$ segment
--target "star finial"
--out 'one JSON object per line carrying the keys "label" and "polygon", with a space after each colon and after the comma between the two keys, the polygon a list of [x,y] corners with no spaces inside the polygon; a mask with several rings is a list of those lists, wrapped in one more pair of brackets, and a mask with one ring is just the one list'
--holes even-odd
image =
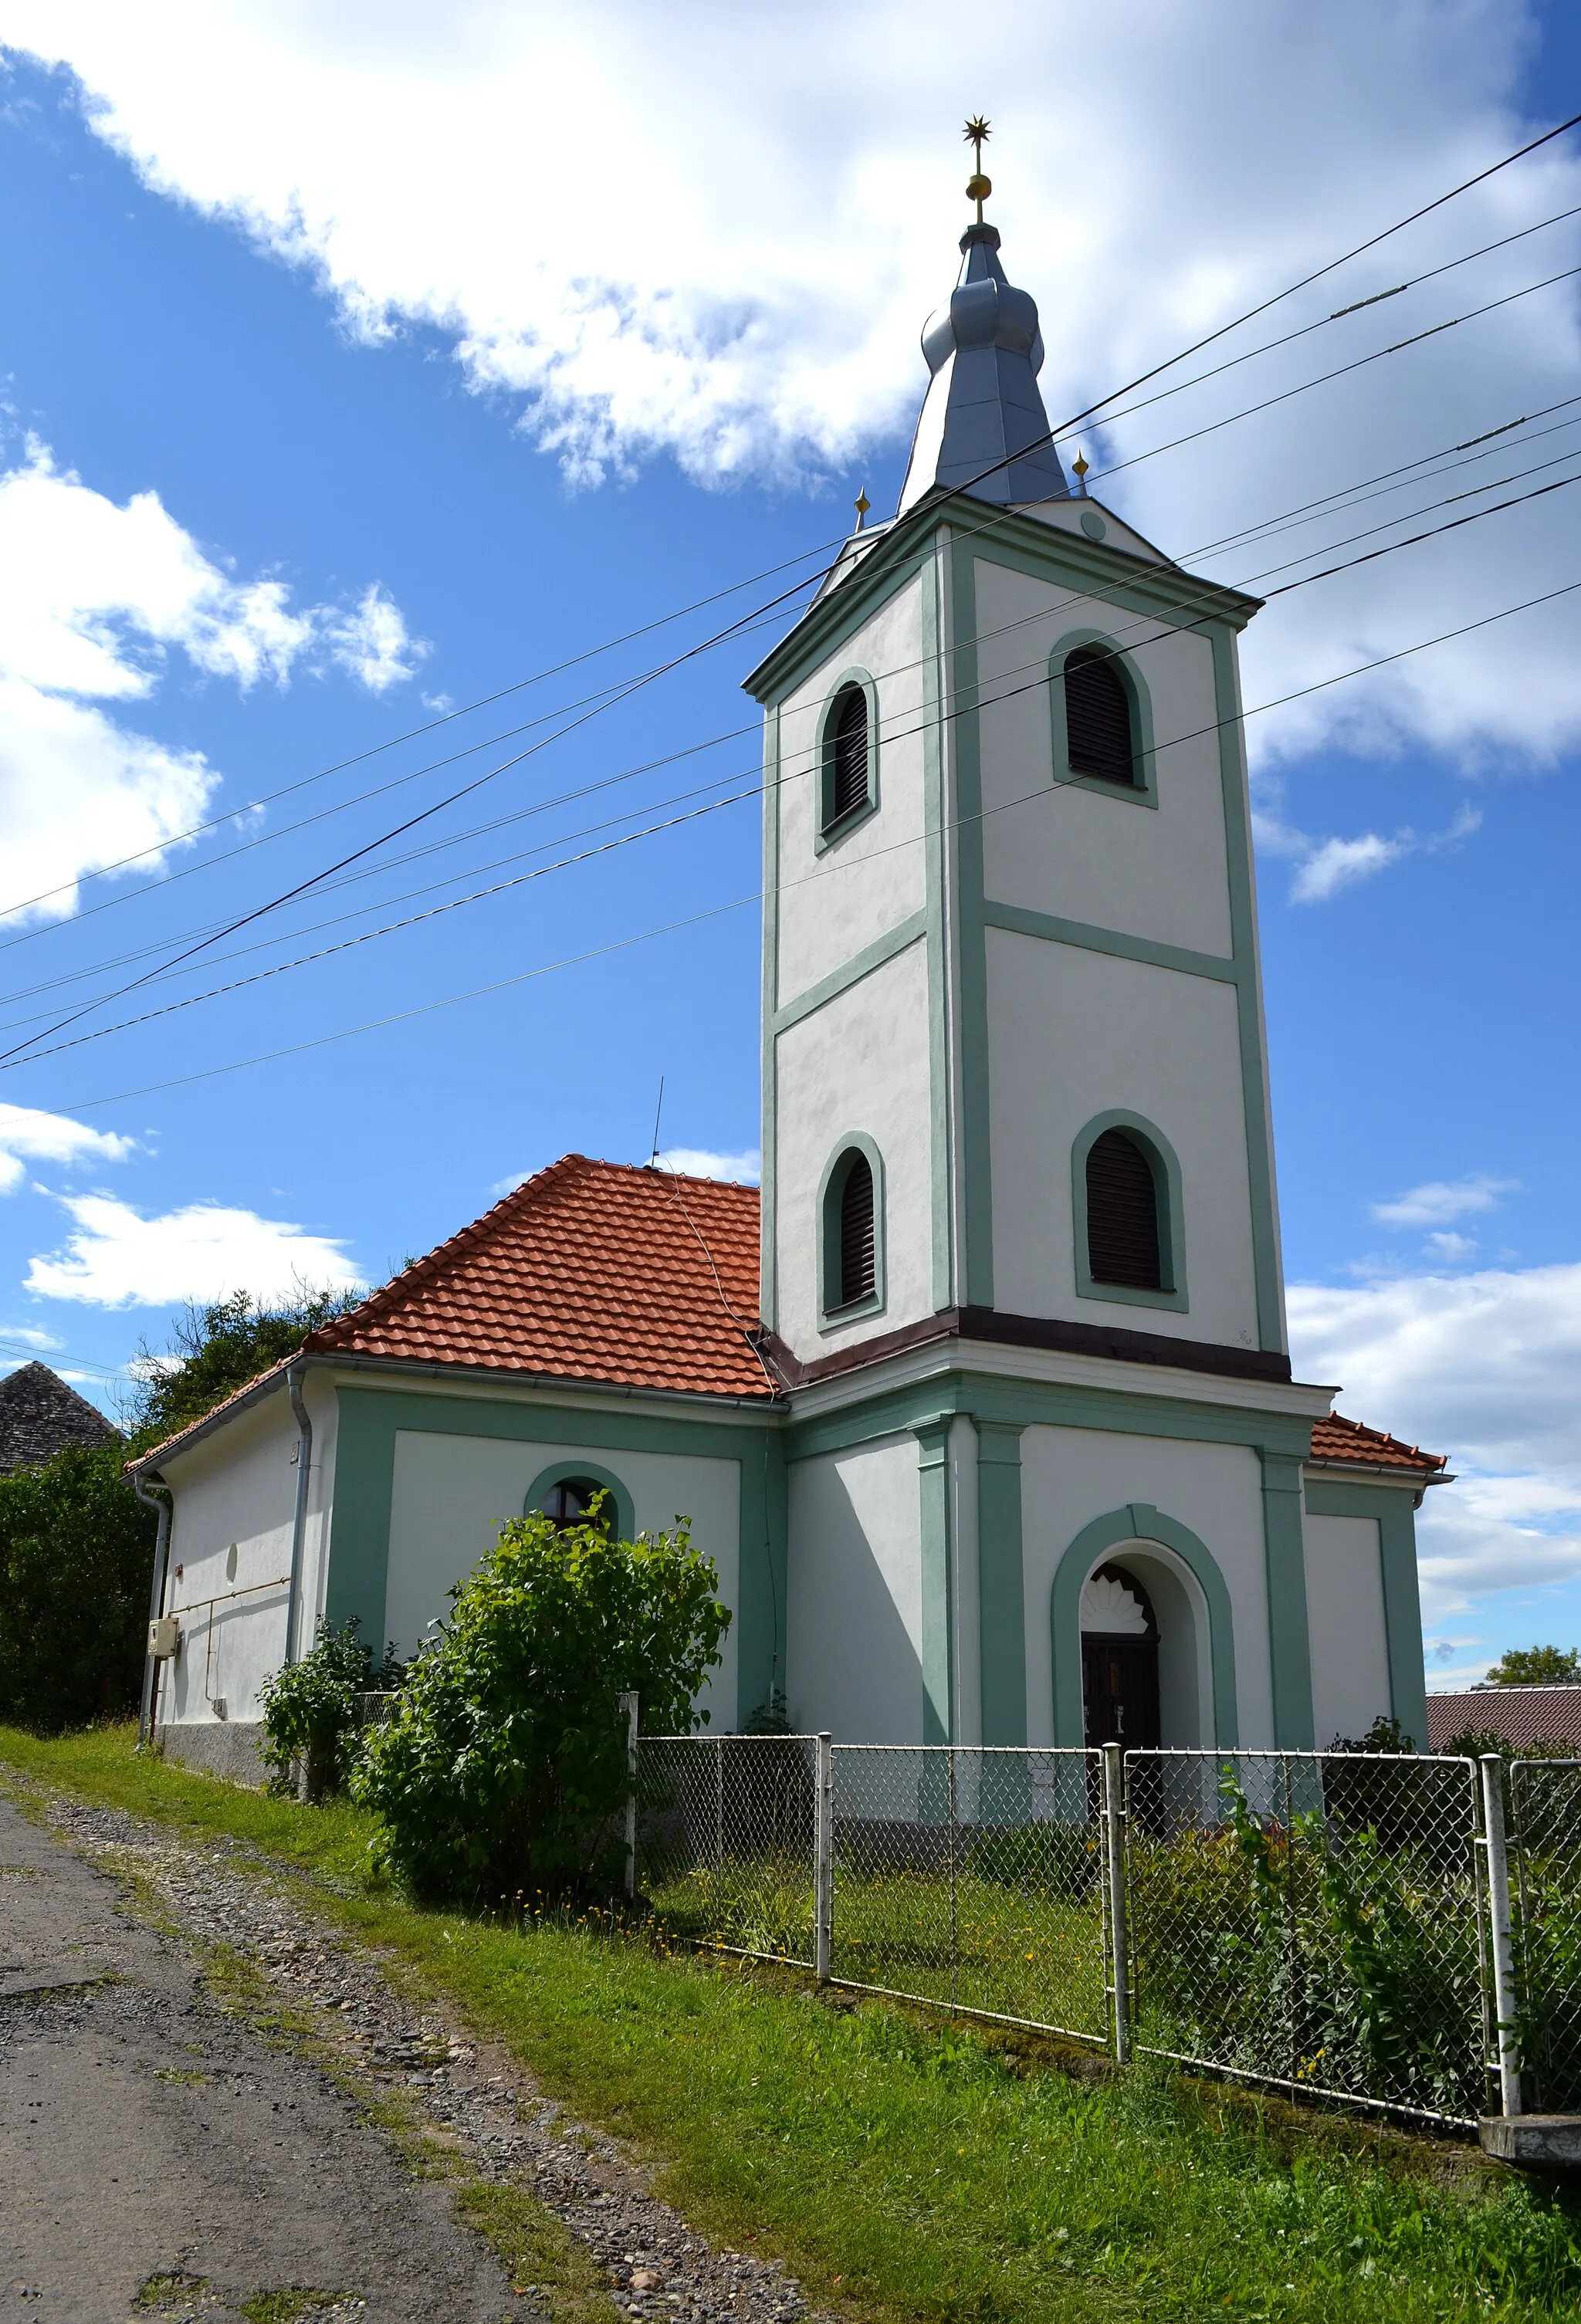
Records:
{"label": "star finial", "polygon": [[982,170],[982,146],[991,136],[991,125],[984,115],[969,117],[965,125],[964,141],[973,144],[975,152],[974,172],[966,189],[967,198],[975,201],[978,224],[983,223],[983,203],[992,193],[992,183]]}

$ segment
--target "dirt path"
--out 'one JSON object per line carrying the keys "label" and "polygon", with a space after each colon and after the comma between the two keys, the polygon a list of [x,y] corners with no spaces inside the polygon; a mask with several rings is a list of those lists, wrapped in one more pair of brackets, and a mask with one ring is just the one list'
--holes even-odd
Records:
{"label": "dirt path", "polygon": [[[0,2324],[117,2324],[160,2316],[171,2324],[292,2324],[297,2317],[386,2324],[467,2324],[620,2313],[711,2324],[785,2324],[808,2313],[795,2287],[776,2266],[712,2248],[659,2201],[615,2144],[564,2118],[504,2055],[475,2050],[438,2015],[419,2014],[393,1990],[374,1959],[344,1944],[239,1847],[196,1847],[121,1814],[52,1800],[42,1829],[0,1800]],[[514,2273],[460,2214],[498,2213],[525,2190],[570,2230],[571,2244],[530,2203],[505,2242]],[[271,2015],[294,2026],[295,2039],[266,2038]]]}

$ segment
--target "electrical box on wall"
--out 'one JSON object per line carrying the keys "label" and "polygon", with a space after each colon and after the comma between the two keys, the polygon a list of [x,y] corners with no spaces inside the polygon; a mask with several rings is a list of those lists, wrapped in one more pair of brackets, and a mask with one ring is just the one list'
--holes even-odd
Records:
{"label": "electrical box on wall", "polygon": [[148,1654],[156,1660],[172,1659],[180,1652],[180,1634],[178,1618],[172,1614],[150,1620],[148,1628]]}

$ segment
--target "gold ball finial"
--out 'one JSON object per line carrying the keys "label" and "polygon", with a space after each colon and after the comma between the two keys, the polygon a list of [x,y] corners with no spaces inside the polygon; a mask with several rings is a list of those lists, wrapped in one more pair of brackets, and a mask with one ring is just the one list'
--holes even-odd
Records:
{"label": "gold ball finial", "polygon": [[861,530],[864,526],[866,515],[872,505],[863,488],[854,504],[857,516],[857,530]]}
{"label": "gold ball finial", "polygon": [[1083,482],[1089,470],[1089,465],[1079,449],[1072,465],[1073,471]]}

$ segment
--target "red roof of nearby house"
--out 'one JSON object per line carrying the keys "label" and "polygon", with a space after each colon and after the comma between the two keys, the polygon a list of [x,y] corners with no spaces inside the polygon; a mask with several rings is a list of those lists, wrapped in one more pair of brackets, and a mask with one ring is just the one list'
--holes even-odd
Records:
{"label": "red roof of nearby house", "polygon": [[765,1399],[776,1392],[747,1336],[758,1324],[759,1201],[756,1188],[596,1160],[572,1154],[535,1175],[476,1222],[304,1342],[306,1352],[347,1352],[655,1388]]}
{"label": "red roof of nearby house", "polygon": [[[303,1342],[303,1354],[349,1356],[766,1401],[782,1391],[758,1355],[759,1198],[757,1188],[569,1155],[535,1175],[482,1217]],[[1386,1434],[1334,1416],[1314,1425],[1314,1458],[1433,1475],[1446,1464]],[[150,1466],[189,1430],[141,1457]],[[259,1387],[256,1380],[227,1401],[233,1405]]]}
{"label": "red roof of nearby house", "polygon": [[1352,1462],[1371,1467],[1418,1471],[1425,1479],[1447,1469],[1447,1456],[1428,1453],[1387,1434],[1335,1414],[1318,1418],[1313,1425],[1311,1456],[1314,1461]]}
{"label": "red roof of nearby house", "polygon": [[1581,1757],[1581,1683],[1559,1683],[1546,1685],[1492,1685],[1427,1696],[1430,1748],[1440,1752],[1452,1736],[1471,1729],[1494,1734],[1519,1747],[1540,1741],[1576,1745]]}

